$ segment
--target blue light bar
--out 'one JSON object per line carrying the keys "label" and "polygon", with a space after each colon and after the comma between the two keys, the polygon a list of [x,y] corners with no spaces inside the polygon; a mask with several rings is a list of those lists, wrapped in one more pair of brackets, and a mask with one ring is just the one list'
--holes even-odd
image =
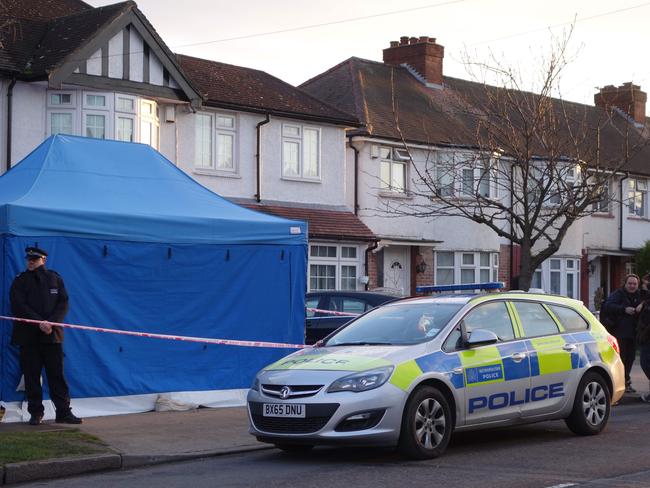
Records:
{"label": "blue light bar", "polygon": [[479,290],[495,290],[504,288],[504,283],[500,282],[486,282],[484,283],[454,284],[452,285],[429,285],[416,287],[416,291],[420,293],[426,293],[443,292],[456,291]]}

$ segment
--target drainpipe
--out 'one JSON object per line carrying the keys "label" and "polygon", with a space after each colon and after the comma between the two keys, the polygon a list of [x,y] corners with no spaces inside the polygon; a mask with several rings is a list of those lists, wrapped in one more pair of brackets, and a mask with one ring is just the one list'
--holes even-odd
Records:
{"label": "drainpipe", "polygon": [[[378,248],[378,241],[373,241],[367,248],[365,251],[365,264],[364,262],[365,276],[369,276],[369,253]],[[367,291],[369,288],[369,282],[365,284],[365,290]]]}
{"label": "drainpipe", "polygon": [[353,149],[354,153],[354,216],[358,215],[358,165],[359,151],[352,143],[352,135],[348,135],[348,145]]}
{"label": "drainpipe", "polygon": [[270,117],[269,113],[267,113],[264,120],[256,124],[256,135],[257,139],[256,144],[256,167],[257,171],[256,186],[257,191],[255,195],[255,199],[259,204],[261,201],[261,126],[270,123]]}
{"label": "drainpipe", "polygon": [[17,81],[15,77],[14,77],[8,86],[7,97],[7,130],[6,163],[6,171],[8,172],[11,168],[11,160],[12,128],[12,103],[13,89]]}

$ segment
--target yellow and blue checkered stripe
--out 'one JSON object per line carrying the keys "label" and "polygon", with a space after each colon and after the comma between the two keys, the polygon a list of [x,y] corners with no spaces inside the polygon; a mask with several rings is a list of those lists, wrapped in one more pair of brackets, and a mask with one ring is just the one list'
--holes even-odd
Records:
{"label": "yellow and blue checkered stripe", "polygon": [[[390,382],[402,390],[408,390],[412,383],[425,373],[434,372],[443,373],[455,389],[496,383],[585,368],[596,362],[612,363],[615,353],[604,336],[600,338],[596,332],[587,331],[576,333],[566,333],[561,335],[528,339],[523,340],[524,351],[522,347],[522,340],[453,353],[438,351],[397,365]],[[516,352],[526,352],[529,360],[514,361],[511,356]],[[576,344],[577,348],[569,353],[561,348],[565,343]],[[454,373],[454,369],[462,368],[463,374]]]}

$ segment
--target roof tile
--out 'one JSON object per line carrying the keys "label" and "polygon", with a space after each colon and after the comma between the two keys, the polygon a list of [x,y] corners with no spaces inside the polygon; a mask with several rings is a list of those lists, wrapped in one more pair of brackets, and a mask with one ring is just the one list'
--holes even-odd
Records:
{"label": "roof tile", "polygon": [[308,221],[309,238],[320,238],[342,240],[373,241],[378,239],[372,232],[357,216],[350,212],[320,209],[261,204],[245,203],[245,207],[265,213],[290,219]]}

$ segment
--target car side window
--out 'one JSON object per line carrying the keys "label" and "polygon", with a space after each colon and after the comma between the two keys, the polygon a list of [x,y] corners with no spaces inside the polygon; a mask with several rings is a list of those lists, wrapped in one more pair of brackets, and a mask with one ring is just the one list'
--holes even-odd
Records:
{"label": "car side window", "polygon": [[583,331],[588,330],[589,324],[579,313],[574,310],[567,307],[552,305],[549,304],[548,306],[567,332]]}
{"label": "car side window", "polygon": [[456,326],[446,339],[441,349],[446,352],[452,352],[457,350],[462,349],[462,343],[460,326]]}
{"label": "car side window", "polygon": [[554,320],[540,303],[524,302],[512,302],[518,313],[523,331],[525,337],[534,337],[555,334],[560,332]]}
{"label": "car side window", "polygon": [[485,329],[494,332],[501,341],[513,340],[515,336],[513,326],[505,302],[497,301],[479,305],[468,313],[463,320],[465,328],[468,333],[476,329]]}
{"label": "car side window", "polygon": [[363,313],[366,309],[366,303],[364,300],[348,297],[337,296],[335,297],[331,297],[330,301],[330,305],[329,309],[342,312],[359,314]]}
{"label": "car side window", "polygon": [[[308,309],[313,308],[317,308],[319,303],[320,298],[318,297],[313,297],[315,298],[310,298],[306,299],[305,306]],[[316,313],[314,311],[306,310],[306,317],[309,318],[314,317]]]}

